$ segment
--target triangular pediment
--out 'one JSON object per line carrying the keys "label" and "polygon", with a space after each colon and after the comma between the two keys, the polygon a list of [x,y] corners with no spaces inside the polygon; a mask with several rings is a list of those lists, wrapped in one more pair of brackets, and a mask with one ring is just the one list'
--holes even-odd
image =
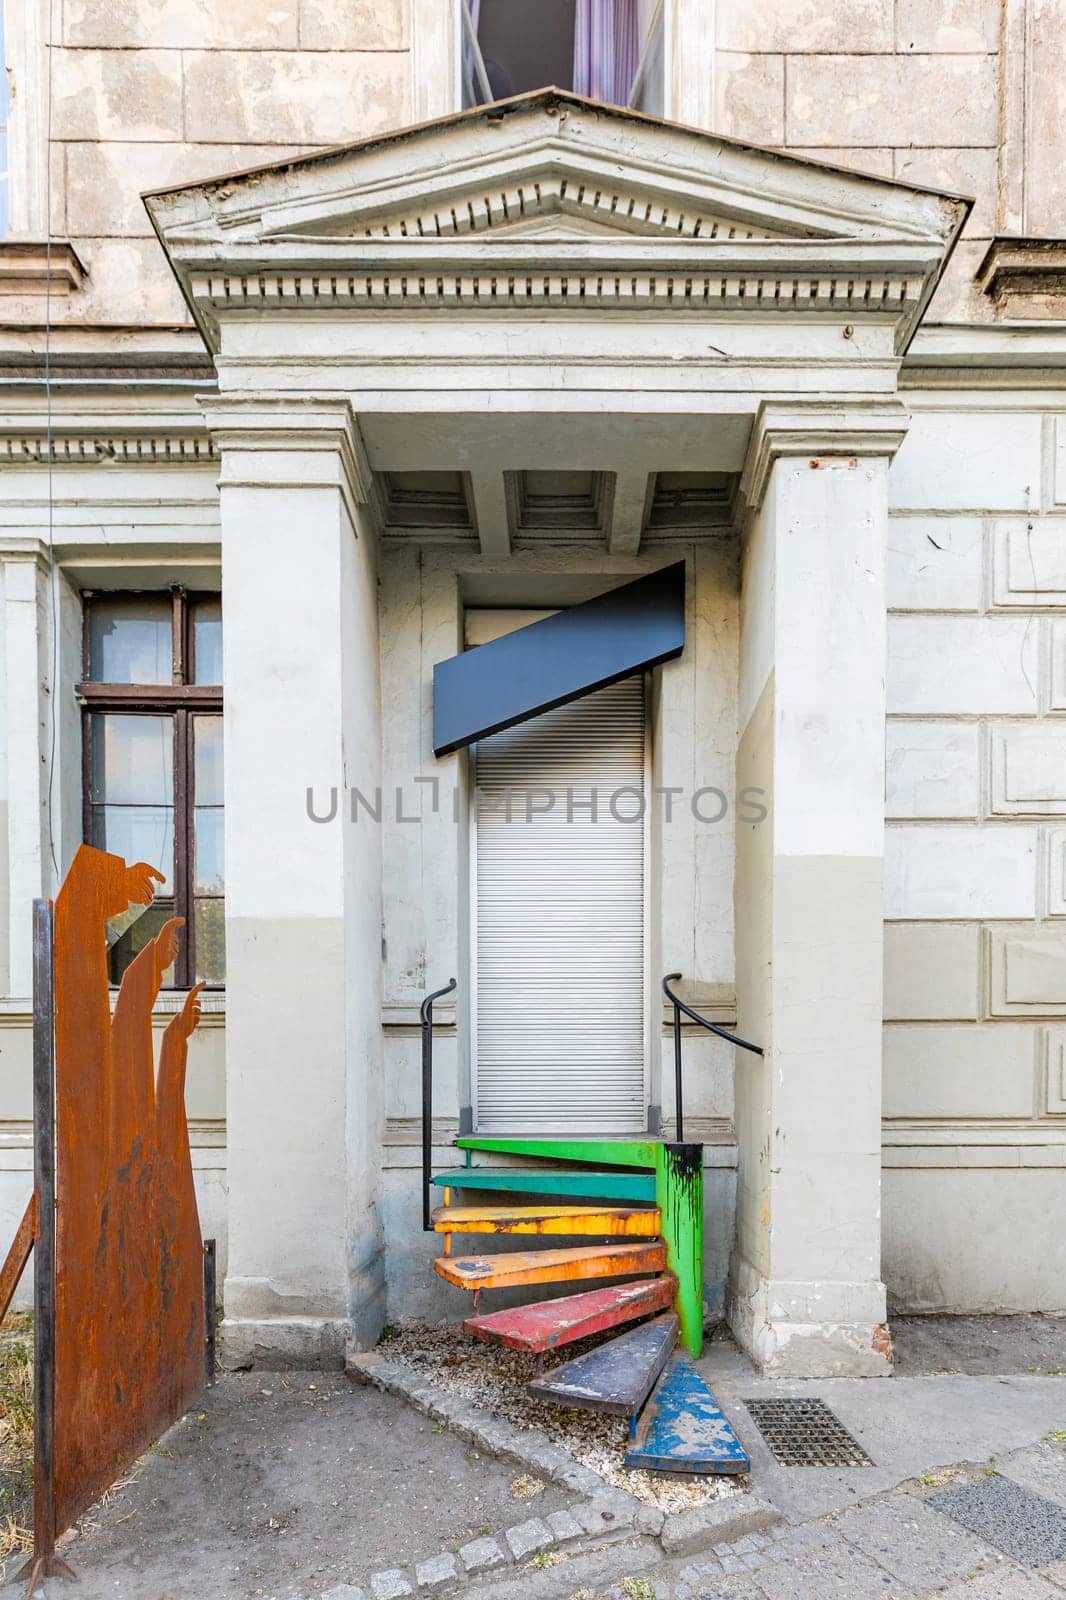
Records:
{"label": "triangular pediment", "polygon": [[490,275],[493,303],[594,305],[589,286],[625,283],[629,306],[738,304],[741,310],[840,307],[913,319],[928,295],[966,215],[966,201],[802,160],[548,90],[350,146],[145,197],[148,210],[202,328],[213,339],[218,315],[214,287],[249,278],[239,296],[265,307],[287,292],[307,307],[411,297],[417,282],[423,305],[486,303],[480,277]]}

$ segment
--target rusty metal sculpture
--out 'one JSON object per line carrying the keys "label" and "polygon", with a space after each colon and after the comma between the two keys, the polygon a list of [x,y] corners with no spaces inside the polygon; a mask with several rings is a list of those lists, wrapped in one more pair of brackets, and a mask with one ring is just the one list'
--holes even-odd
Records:
{"label": "rusty metal sculpture", "polygon": [[199,1018],[199,985],[165,1030],[156,1071],[151,1014],[165,973],[177,951],[181,919],[170,920],[126,969],[111,1013],[104,923],[134,904],[149,904],[162,874],[142,863],[130,868],[119,858],[82,845],[54,904],[35,902],[35,1193],[0,1277],[0,1294],[11,1291],[35,1241],[35,1473],[34,1554],[27,1566],[31,1595],[41,1576],[70,1572],[55,1550],[56,1539],[194,1400],[204,1384],[205,1342],[204,1263],[184,1105],[187,1044]]}

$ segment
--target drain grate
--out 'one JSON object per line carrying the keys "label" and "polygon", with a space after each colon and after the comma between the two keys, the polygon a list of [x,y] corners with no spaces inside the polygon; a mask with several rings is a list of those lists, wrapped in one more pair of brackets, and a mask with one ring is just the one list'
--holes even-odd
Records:
{"label": "drain grate", "polygon": [[793,1398],[770,1400],[745,1400],[745,1405],[776,1459],[786,1466],[857,1467],[873,1466],[871,1459],[822,1400]]}

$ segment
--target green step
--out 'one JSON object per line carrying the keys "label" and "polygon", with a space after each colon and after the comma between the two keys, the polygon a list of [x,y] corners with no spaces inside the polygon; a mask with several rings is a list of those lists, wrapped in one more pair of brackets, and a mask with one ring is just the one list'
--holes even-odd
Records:
{"label": "green step", "polygon": [[559,1161],[576,1161],[586,1163],[601,1163],[608,1166],[629,1166],[656,1171],[661,1145],[648,1140],[579,1140],[524,1138],[501,1138],[474,1136],[461,1136],[456,1141],[458,1148],[501,1154],[505,1153],[530,1156]]}
{"label": "green step", "polygon": [[656,1189],[654,1174],[603,1170],[594,1171],[505,1169],[482,1167],[470,1167],[435,1175],[432,1182],[440,1188],[495,1190],[517,1193],[546,1194],[628,1201],[654,1202]]}

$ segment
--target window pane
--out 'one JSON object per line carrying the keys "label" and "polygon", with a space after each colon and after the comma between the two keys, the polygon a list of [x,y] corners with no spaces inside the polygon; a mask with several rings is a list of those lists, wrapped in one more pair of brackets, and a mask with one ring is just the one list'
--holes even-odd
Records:
{"label": "window pane", "polygon": [[[161,902],[157,900],[135,916],[125,915],[111,920],[106,926],[109,947],[108,958],[110,980],[114,985],[120,982],[123,973],[137,955],[160,931],[165,922],[174,916],[173,902]],[[170,966],[163,976],[163,987],[174,987],[174,967]]]}
{"label": "window pane", "polygon": [[194,798],[197,805],[220,805],[223,800],[223,767],[222,716],[205,714],[194,717]]}
{"label": "window pane", "polygon": [[173,805],[173,721],[169,716],[102,713],[91,718],[91,800],[110,804]]}
{"label": "window pane", "polygon": [[199,684],[222,684],[222,616],[220,599],[211,598],[198,600],[193,607],[193,649],[194,681]]}
{"label": "window pane", "polygon": [[223,812],[221,807],[209,808],[197,807],[195,811],[194,832],[194,875],[193,886],[195,894],[221,894],[224,888],[223,849]]}
{"label": "window pane", "polygon": [[172,603],[168,594],[149,595],[94,596],[89,603],[90,647],[90,676],[93,681],[142,684],[168,684],[172,682]]}
{"label": "window pane", "polygon": [[124,858],[128,865],[143,861],[163,872],[167,882],[157,886],[157,893],[172,894],[174,863],[173,813],[170,807],[114,806],[94,805],[92,812],[92,845]]}
{"label": "window pane", "polygon": [[[574,87],[576,0],[488,0],[480,0],[470,6],[471,21],[475,21],[483,75],[477,70],[479,64],[469,43],[464,51],[464,90],[474,104],[552,85],[565,89]],[[622,0],[624,11],[637,0]]]}
{"label": "window pane", "polygon": [[224,984],[225,977],[224,902],[220,897],[194,900],[195,951],[196,955],[196,980],[214,984]]}
{"label": "window pane", "polygon": [[642,45],[643,54],[638,77],[630,102],[634,109],[660,117],[665,115],[665,58],[663,9],[661,5],[655,7],[649,32],[645,16],[652,0],[640,0],[642,31],[646,36]]}

